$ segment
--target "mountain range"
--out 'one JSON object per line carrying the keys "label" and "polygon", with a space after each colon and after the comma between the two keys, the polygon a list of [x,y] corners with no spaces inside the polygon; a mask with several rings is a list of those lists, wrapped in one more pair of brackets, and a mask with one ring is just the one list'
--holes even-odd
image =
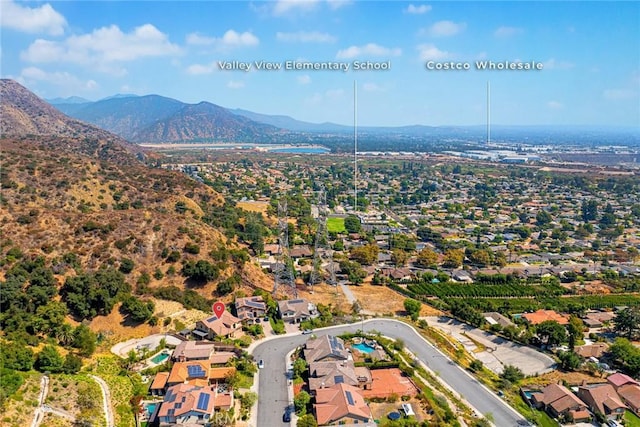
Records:
{"label": "mountain range", "polygon": [[[53,106],[69,116],[95,125],[136,143],[212,142],[285,143],[318,143],[344,150],[352,144],[353,127],[334,123],[313,123],[297,120],[289,116],[263,114],[241,109],[229,109],[205,101],[195,104],[189,104],[171,98],[155,95],[140,96],[127,94],[119,94],[93,102],[83,102],[81,97],[48,100]],[[452,149],[457,142],[482,143],[486,138],[486,125],[456,126],[438,126],[411,125],[396,127],[358,126],[359,140],[362,144],[362,149],[375,150],[387,150],[420,151],[438,149]],[[640,144],[638,128],[621,128],[589,126],[514,126],[492,125],[492,140],[511,143],[548,144],[581,144],[590,145],[611,144],[636,145]]]}

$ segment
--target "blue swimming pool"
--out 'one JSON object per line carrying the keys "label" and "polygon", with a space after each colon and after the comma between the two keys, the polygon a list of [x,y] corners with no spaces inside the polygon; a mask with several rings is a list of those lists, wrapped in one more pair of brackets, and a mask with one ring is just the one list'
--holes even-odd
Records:
{"label": "blue swimming pool", "polygon": [[153,413],[158,405],[158,403],[148,403],[144,405],[147,412],[148,415],[146,415],[150,418]]}
{"label": "blue swimming pool", "polygon": [[363,353],[369,354],[370,353],[376,349],[364,343],[357,343],[359,344],[354,344],[353,347],[354,348]]}
{"label": "blue swimming pool", "polygon": [[169,354],[163,352],[156,355],[150,359],[152,363],[158,364],[162,363],[168,359],[169,358]]}

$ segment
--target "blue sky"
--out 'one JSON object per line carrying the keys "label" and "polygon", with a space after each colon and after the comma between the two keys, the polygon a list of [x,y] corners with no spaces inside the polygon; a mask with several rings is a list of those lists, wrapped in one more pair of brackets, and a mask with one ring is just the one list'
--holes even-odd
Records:
{"label": "blue sky", "polygon": [[[640,125],[640,2],[451,2],[310,0],[260,1],[102,1],[20,2],[0,1],[2,30],[1,49],[2,78],[15,78],[43,98],[79,96],[95,100],[118,93],[157,94],[192,103],[207,101],[229,108],[241,108],[265,114],[282,114],[310,122],[353,123],[353,81],[358,81],[358,122],[362,125],[482,125],[486,119],[486,83],[491,81],[491,123],[507,125]],[[262,60],[282,64],[286,61],[349,63],[349,71],[258,71],[254,63]],[[477,60],[543,63],[543,70],[520,70],[482,71],[474,68]],[[469,63],[470,70],[426,70],[427,61]],[[353,61],[390,62],[390,71],[353,70]],[[219,70],[218,61],[240,61],[254,64],[250,72]]]}

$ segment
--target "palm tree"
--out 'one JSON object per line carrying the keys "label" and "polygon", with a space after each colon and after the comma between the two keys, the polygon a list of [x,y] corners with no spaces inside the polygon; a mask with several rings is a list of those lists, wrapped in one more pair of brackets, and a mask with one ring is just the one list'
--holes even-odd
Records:
{"label": "palm tree", "polygon": [[71,325],[67,323],[63,323],[55,332],[55,336],[59,343],[64,346],[71,344],[74,338],[73,329]]}

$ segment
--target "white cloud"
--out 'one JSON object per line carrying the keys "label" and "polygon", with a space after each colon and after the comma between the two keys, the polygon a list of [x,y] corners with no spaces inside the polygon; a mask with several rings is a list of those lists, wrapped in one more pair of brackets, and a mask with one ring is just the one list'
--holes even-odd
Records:
{"label": "white cloud", "polygon": [[0,25],[4,28],[10,28],[19,31],[29,33],[44,33],[52,35],[60,35],[64,33],[64,29],[67,25],[67,22],[63,15],[54,10],[50,4],[45,4],[39,7],[31,8],[15,3],[11,0],[7,1],[2,0],[2,12],[0,15]]}
{"label": "white cloud", "polygon": [[326,0],[327,3],[330,9],[335,10],[339,9],[352,3],[352,0]]}
{"label": "white cloud", "polygon": [[494,31],[494,36],[500,38],[506,38],[514,36],[521,34],[524,30],[522,28],[506,26],[501,26]]}
{"label": "white cloud", "polygon": [[634,90],[628,89],[608,89],[603,91],[603,97],[608,100],[625,100],[634,98],[638,94]]}
{"label": "white cloud", "polygon": [[18,80],[29,85],[39,82],[45,82],[57,86],[66,93],[74,94],[74,91],[89,92],[99,87],[96,81],[91,79],[85,81],[67,72],[48,72],[36,67],[27,67],[22,70]]}
{"label": "white cloud", "polygon": [[344,99],[345,95],[345,91],[342,89],[331,89],[322,93],[316,92],[310,97],[305,99],[304,103],[308,105],[317,105],[322,103],[325,101],[331,101],[331,102],[340,100]]}
{"label": "white cloud", "polygon": [[293,11],[308,11],[314,8],[319,2],[319,0],[277,0],[273,7],[273,15],[281,15],[286,14]]}
{"label": "white cloud", "polygon": [[405,9],[405,13],[414,14],[424,14],[432,10],[432,7],[429,5],[420,5],[416,6],[416,5],[411,4]]}
{"label": "white cloud", "polygon": [[570,62],[566,61],[558,61],[553,58],[552,58],[547,61],[543,63],[544,67],[544,69],[548,70],[557,69],[570,69],[574,67],[574,64]]}
{"label": "white cloud", "polygon": [[210,37],[194,33],[188,34],[186,40],[187,44],[199,46],[213,46],[220,50],[226,50],[234,48],[258,46],[259,40],[255,35],[250,32],[246,32],[240,33],[233,30],[227,30],[222,37],[218,38]]}
{"label": "white cloud", "polygon": [[352,46],[346,49],[339,50],[336,56],[339,59],[347,59],[365,56],[401,56],[401,48],[387,48],[374,43],[370,43],[363,46]]}
{"label": "white cloud", "polygon": [[97,29],[88,34],[71,36],[63,41],[53,41],[38,39],[31,44],[26,51],[21,52],[21,59],[31,63],[66,62],[95,67],[99,70],[116,74],[123,74],[127,71],[113,64],[135,60],[140,58],[173,55],[180,53],[180,48],[176,45],[169,42],[168,37],[151,24],[146,24],[136,28],[131,33],[123,33],[118,26],[114,25]]}
{"label": "white cloud", "polygon": [[305,85],[311,83],[311,78],[310,76],[305,74],[305,75],[298,76],[297,79],[298,83],[301,84]]}
{"label": "white cloud", "polygon": [[451,58],[452,54],[446,51],[442,51],[432,44],[422,44],[416,47],[419,52],[419,57],[421,61],[436,60],[442,60]]}
{"label": "white cloud", "polygon": [[456,23],[452,21],[445,20],[434,23],[428,30],[427,33],[432,36],[437,37],[447,37],[455,35],[463,31],[466,27],[466,23]]}
{"label": "white cloud", "polygon": [[381,87],[374,83],[364,83],[362,86],[363,90],[368,92],[381,91],[382,89]]}
{"label": "white cloud", "polygon": [[239,89],[244,87],[245,86],[244,82],[240,81],[234,81],[232,80],[227,83],[227,87],[231,89]]}
{"label": "white cloud", "polygon": [[216,68],[216,64],[217,63],[213,62],[210,64],[205,65],[199,64],[194,64],[187,67],[186,72],[191,75],[198,75],[209,74],[213,72]]}
{"label": "white cloud", "polygon": [[276,37],[277,41],[290,42],[313,43],[334,43],[337,39],[336,37],[329,34],[316,31],[309,32],[303,31],[291,33],[277,32]]}
{"label": "white cloud", "polygon": [[561,103],[557,101],[553,101],[553,100],[547,103],[548,108],[555,110],[563,109],[564,107],[565,106]]}

